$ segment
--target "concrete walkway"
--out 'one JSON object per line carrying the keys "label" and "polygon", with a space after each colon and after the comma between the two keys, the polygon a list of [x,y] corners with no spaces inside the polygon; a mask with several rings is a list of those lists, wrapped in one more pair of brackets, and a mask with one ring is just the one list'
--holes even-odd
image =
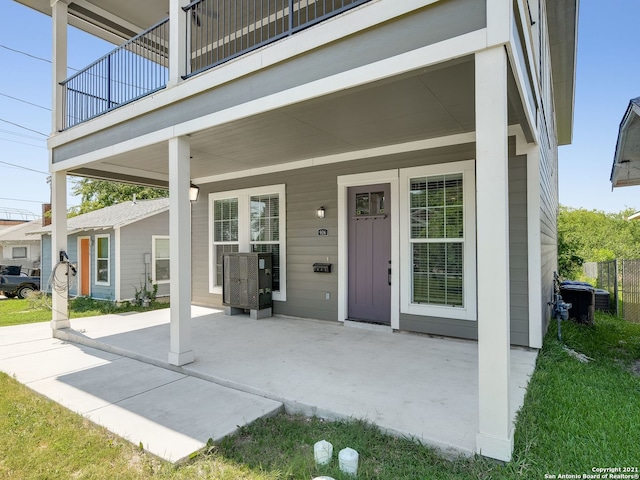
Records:
{"label": "concrete walkway", "polygon": [[[183,367],[169,366],[167,360],[169,345],[169,310],[71,320],[72,329],[57,332],[63,340],[74,341],[72,345],[48,338],[48,326],[4,327],[0,332],[1,351],[0,370],[16,373],[20,381],[137,443],[162,443],[155,430],[195,439],[193,444],[166,458],[177,459],[190,448],[195,451],[210,437],[215,438],[241,424],[271,413],[282,404],[288,412],[322,416],[331,419],[364,418],[388,432],[413,438],[453,454],[474,453],[478,418],[478,393],[477,346],[475,342],[404,333],[390,333],[346,327],[339,323],[279,317],[252,321],[247,315],[228,317],[218,310],[192,307],[193,342],[196,361]],[[529,378],[535,366],[537,352],[516,348],[511,351],[511,412],[513,417],[522,404]],[[154,373],[149,387],[132,377],[130,365],[135,365],[142,379],[147,377],[146,369]],[[115,422],[125,415],[137,420],[135,429],[123,430],[132,420]],[[149,451],[158,453],[170,448],[168,442]],[[83,381],[77,380],[77,371],[91,373]],[[228,415],[241,416],[242,422],[223,419]],[[56,386],[51,394],[43,390],[48,383]],[[22,357],[32,368],[20,367]],[[246,403],[227,399],[233,394]],[[27,339],[30,328],[38,338]],[[216,396],[225,399],[221,405],[215,404]],[[67,350],[66,356],[55,350]]]}
{"label": "concrete walkway", "polygon": [[141,443],[146,450],[169,461],[177,461],[202,448],[210,437],[217,441],[237,430],[238,426],[245,425],[263,416],[277,413],[282,407],[281,403],[221,386],[211,382],[89,347],[71,344],[52,338],[48,322],[28,325],[0,328],[0,370],[15,376],[21,383],[117,434],[137,445]]}

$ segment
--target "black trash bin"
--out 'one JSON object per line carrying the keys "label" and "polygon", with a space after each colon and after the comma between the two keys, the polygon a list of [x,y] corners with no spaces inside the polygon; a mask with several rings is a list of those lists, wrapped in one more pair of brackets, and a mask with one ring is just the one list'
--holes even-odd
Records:
{"label": "black trash bin", "polygon": [[564,301],[573,305],[569,310],[569,318],[574,320],[578,323],[589,325],[594,325],[595,295],[595,289],[588,284],[565,283],[560,285],[560,293]]}

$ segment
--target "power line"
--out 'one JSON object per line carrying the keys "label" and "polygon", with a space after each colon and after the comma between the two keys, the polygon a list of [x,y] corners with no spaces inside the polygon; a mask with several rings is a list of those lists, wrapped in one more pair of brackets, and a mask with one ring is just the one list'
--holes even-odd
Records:
{"label": "power line", "polygon": [[49,173],[33,169],[19,165],[18,165],[3,161],[0,161],[0,164],[8,165],[9,166],[26,170],[46,175],[49,175]]}
{"label": "power line", "polygon": [[33,200],[20,199],[8,198],[0,197],[0,200],[11,201],[15,201],[26,202],[42,204],[43,203],[47,203],[45,202]]}
{"label": "power line", "polygon": [[23,103],[37,107],[46,110],[51,111],[51,109],[25,100],[15,97],[2,93],[0,93],[0,96],[3,96]]}
{"label": "power line", "polygon": [[44,139],[30,135],[25,134],[11,131],[10,130],[0,129],[0,133],[3,133],[12,135],[24,138],[31,139],[44,142],[47,139]]}
{"label": "power line", "polygon": [[20,144],[28,146],[31,146],[36,148],[47,149],[47,147],[39,145],[35,145],[24,142],[22,142],[15,140],[3,138],[0,138],[0,141],[4,141],[9,142]]}
{"label": "power line", "polygon": [[46,134],[33,129],[28,128],[13,122],[2,119],[0,119],[0,122],[4,122],[18,127],[32,132],[36,133],[45,137],[48,137],[48,135]]}
{"label": "power line", "polygon": [[[41,57],[19,50],[0,44],[0,48],[3,48],[10,51],[38,60],[46,62],[50,64],[52,63],[52,61],[48,59]],[[79,70],[68,66],[66,67],[71,70],[77,71]]]}

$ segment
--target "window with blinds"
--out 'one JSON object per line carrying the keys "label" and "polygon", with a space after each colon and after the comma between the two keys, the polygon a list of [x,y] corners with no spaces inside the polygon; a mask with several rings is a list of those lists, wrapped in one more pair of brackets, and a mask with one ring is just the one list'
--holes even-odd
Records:
{"label": "window with blinds", "polygon": [[210,194],[212,240],[211,293],[220,293],[223,280],[223,254],[241,252],[272,253],[272,266],[273,296],[274,300],[285,300],[284,263],[285,234],[284,230],[286,210],[285,211],[284,185],[262,187]]}
{"label": "window with blinds", "polygon": [[461,173],[457,174],[410,178],[410,238],[413,270],[412,302],[452,306],[463,306],[464,237],[463,206],[463,177]]}

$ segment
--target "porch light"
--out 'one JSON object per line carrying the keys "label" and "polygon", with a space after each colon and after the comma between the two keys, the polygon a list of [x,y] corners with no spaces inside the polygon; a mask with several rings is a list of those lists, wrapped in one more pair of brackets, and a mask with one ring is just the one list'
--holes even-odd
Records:
{"label": "porch light", "polygon": [[197,201],[199,194],[199,187],[190,182],[189,199],[192,203],[193,202]]}
{"label": "porch light", "polygon": [[325,208],[322,206],[318,208],[316,213],[318,218],[325,218]]}

